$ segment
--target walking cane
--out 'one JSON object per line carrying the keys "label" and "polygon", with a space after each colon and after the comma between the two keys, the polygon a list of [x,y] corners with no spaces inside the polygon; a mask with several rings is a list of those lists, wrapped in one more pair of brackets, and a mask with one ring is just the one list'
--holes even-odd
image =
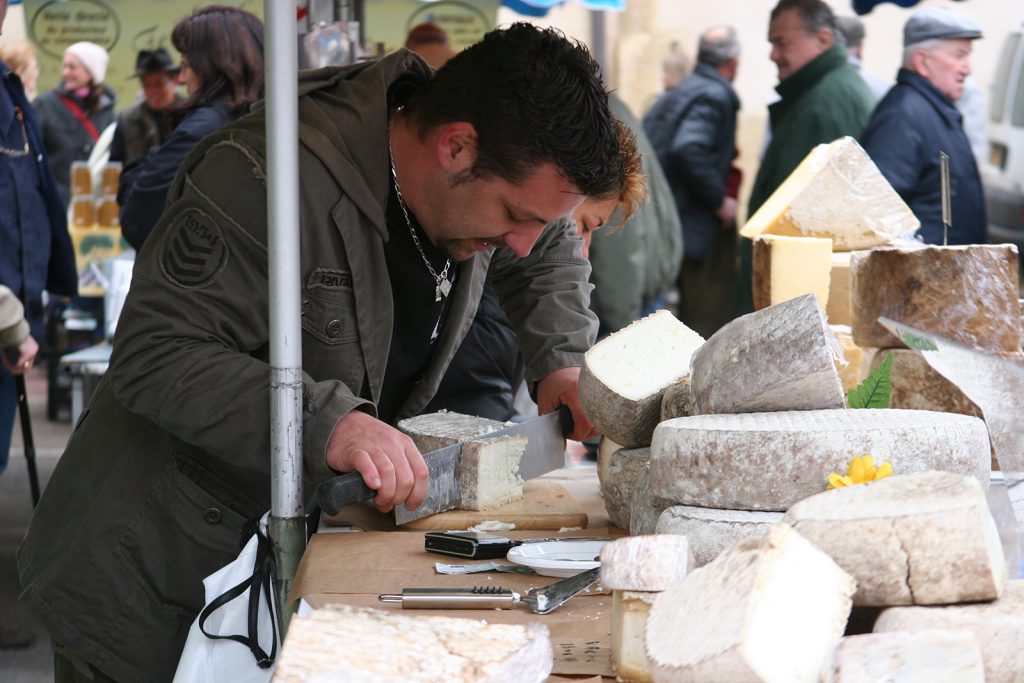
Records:
{"label": "walking cane", "polygon": [[40,496],[40,489],[35,458],[35,450],[28,404],[25,380],[23,374],[14,375],[16,392],[17,392],[20,418],[25,455],[30,483],[33,507],[38,504]]}

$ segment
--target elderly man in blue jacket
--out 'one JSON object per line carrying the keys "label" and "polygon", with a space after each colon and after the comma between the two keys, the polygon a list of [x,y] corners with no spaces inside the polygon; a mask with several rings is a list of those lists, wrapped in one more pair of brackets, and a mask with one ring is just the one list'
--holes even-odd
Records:
{"label": "elderly man in blue jacket", "polygon": [[[971,73],[970,57],[972,41],[983,37],[979,27],[970,19],[946,8],[930,7],[914,13],[904,26],[904,60],[895,85],[876,108],[862,136],[862,144],[883,174],[920,220],[919,236],[929,244],[960,244],[983,243],[987,241],[987,219],[982,186],[977,167],[955,103],[963,95],[965,78]],[[950,156],[952,220],[947,235],[942,220],[940,152]]]}

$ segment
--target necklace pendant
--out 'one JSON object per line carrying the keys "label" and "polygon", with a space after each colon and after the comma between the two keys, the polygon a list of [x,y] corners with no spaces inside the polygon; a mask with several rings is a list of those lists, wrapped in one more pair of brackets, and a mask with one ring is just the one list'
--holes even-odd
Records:
{"label": "necklace pendant", "polygon": [[452,286],[451,282],[446,278],[441,278],[435,290],[435,302],[440,302],[443,297],[447,297],[451,290]]}

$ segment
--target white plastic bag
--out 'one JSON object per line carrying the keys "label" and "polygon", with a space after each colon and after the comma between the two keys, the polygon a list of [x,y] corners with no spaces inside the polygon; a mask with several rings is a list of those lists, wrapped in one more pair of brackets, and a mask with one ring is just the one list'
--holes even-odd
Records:
{"label": "white plastic bag", "polygon": [[[272,551],[266,535],[267,514],[258,525],[259,532],[253,534],[236,560],[204,579],[206,606],[191,626],[173,683],[267,683],[271,678],[280,644],[276,620],[276,599],[269,570],[271,563],[265,560]],[[255,626],[257,644],[251,648],[250,609],[257,615]],[[251,604],[252,588],[247,582],[257,584],[256,604]],[[257,560],[264,570],[254,576]],[[265,667],[257,664],[257,655],[263,660]],[[270,608],[270,600],[274,600],[274,612]]]}

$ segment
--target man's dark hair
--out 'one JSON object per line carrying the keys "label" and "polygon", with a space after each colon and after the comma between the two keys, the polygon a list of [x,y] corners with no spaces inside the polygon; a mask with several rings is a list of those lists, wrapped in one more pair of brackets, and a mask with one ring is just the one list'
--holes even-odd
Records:
{"label": "man's dark hair", "polygon": [[438,126],[459,121],[471,122],[478,136],[478,154],[471,178],[496,176],[517,184],[522,181],[540,164],[551,161],[585,196],[606,197],[621,193],[624,175],[606,92],[601,81],[599,67],[586,48],[554,29],[542,29],[527,23],[519,23],[487,33],[482,40],[456,55],[404,104],[421,135]]}
{"label": "man's dark hair", "polygon": [[770,20],[774,21],[780,13],[789,10],[794,10],[799,14],[806,32],[811,35],[823,28],[827,28],[837,39],[842,40],[841,34],[838,32],[835,16],[829,6],[820,0],[780,0],[770,14]]}

